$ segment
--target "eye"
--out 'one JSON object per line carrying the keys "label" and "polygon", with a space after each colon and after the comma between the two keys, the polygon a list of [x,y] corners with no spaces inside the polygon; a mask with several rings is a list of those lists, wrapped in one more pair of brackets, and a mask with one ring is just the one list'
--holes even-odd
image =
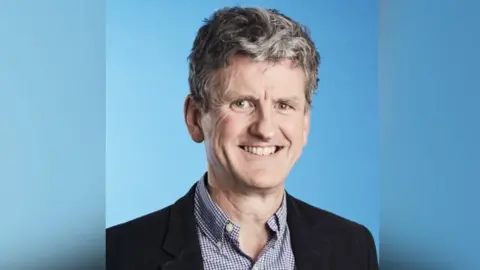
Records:
{"label": "eye", "polygon": [[294,108],[286,103],[279,103],[278,105],[278,109],[283,110],[289,110]]}
{"label": "eye", "polygon": [[235,107],[241,109],[243,109],[252,107],[251,101],[250,103],[248,100],[239,100],[237,101],[236,101],[232,104],[234,108]]}

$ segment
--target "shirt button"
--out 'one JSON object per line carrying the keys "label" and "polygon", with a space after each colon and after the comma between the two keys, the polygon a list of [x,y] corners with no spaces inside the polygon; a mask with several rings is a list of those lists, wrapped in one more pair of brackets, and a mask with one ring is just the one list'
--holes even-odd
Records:
{"label": "shirt button", "polygon": [[[227,233],[228,231],[229,233],[233,231],[234,227],[232,223],[228,223],[226,226]],[[255,270],[257,270],[256,268]]]}
{"label": "shirt button", "polygon": [[220,248],[221,248],[222,244],[220,240],[219,242],[216,243],[217,247]]}

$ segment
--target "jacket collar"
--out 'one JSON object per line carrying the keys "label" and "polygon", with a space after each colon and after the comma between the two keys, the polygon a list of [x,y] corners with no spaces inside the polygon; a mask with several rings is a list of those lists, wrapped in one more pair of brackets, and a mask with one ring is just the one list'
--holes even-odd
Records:
{"label": "jacket collar", "polygon": [[167,234],[163,244],[163,248],[173,259],[159,266],[159,269],[164,270],[203,270],[203,265],[200,245],[196,231],[196,225],[194,217],[194,198],[196,183],[184,197],[180,198],[171,208]]}
{"label": "jacket collar", "polygon": [[[194,184],[187,194],[178,200],[171,208],[168,229],[162,248],[172,257],[172,260],[166,262],[158,267],[162,270],[203,270],[203,265],[201,251],[196,228],[196,224],[194,216],[194,199],[196,184]],[[287,222],[289,227],[292,247],[295,258],[297,270],[316,270],[329,269],[328,265],[330,248],[330,242],[328,232],[318,227],[313,218],[303,211],[301,203],[286,192],[287,208]]]}
{"label": "jacket collar", "polygon": [[292,249],[295,257],[296,269],[301,270],[317,270],[330,269],[329,265],[330,247],[330,237],[327,230],[323,229],[315,222],[313,217],[309,216],[307,212],[302,209],[303,203],[293,197],[287,193],[287,222],[289,227]]}

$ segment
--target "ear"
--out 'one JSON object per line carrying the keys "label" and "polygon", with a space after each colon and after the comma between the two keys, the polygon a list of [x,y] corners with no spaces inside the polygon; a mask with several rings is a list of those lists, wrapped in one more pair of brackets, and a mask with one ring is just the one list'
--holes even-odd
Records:
{"label": "ear", "polygon": [[304,114],[303,125],[303,137],[304,141],[303,146],[305,147],[308,141],[308,137],[310,129],[310,122],[311,114],[311,110],[310,108],[306,110]]}
{"label": "ear", "polygon": [[201,114],[201,110],[194,101],[192,96],[188,95],[185,100],[184,107],[184,116],[188,131],[191,137],[194,142],[199,143],[203,142],[204,136],[200,123]]}

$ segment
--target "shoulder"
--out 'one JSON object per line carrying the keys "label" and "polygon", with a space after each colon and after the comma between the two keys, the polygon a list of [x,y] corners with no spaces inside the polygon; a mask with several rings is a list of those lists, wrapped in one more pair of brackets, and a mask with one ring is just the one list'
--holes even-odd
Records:
{"label": "shoulder", "polygon": [[174,203],[161,209],[120,224],[110,227],[106,229],[106,257],[107,269],[139,269],[150,268],[169,259],[169,255],[164,251],[164,247],[167,236],[171,234],[178,236],[194,225],[190,213],[193,212],[193,197],[195,184],[194,184],[187,194],[180,198]]}
{"label": "shoulder", "polygon": [[362,242],[368,245],[375,245],[371,231],[366,226],[349,219],[312,205],[294,197],[290,196],[290,198],[295,206],[296,210],[304,218],[311,224],[316,231],[321,231],[329,235],[334,240],[352,240],[356,242]]}
{"label": "shoulder", "polygon": [[153,246],[159,243],[165,234],[172,206],[171,205],[164,208],[123,223],[110,227],[106,229],[106,245],[107,251],[112,251],[110,252],[127,248],[133,248],[140,245],[144,246]]}
{"label": "shoulder", "polygon": [[106,233],[107,239],[119,237],[124,236],[124,237],[133,236],[137,237],[143,234],[147,234],[151,235],[151,233],[159,231],[166,223],[170,214],[171,209],[171,205],[156,211],[136,218],[123,223],[118,224],[107,228]]}
{"label": "shoulder", "polygon": [[171,220],[172,216],[176,216],[175,220],[186,220],[186,215],[193,211],[193,199],[195,187],[194,184],[187,194],[179,198],[176,202],[161,209],[120,224],[111,227],[106,230],[107,245],[112,244],[119,243],[121,241],[123,245],[127,244],[135,244],[132,242],[139,242],[143,245],[154,243],[158,245],[158,243],[162,242],[164,236],[167,232],[168,227]]}
{"label": "shoulder", "polygon": [[161,261],[163,257],[159,251],[166,234],[169,216],[171,215],[171,211],[172,205],[159,210],[134,219],[111,227],[106,229],[106,269],[135,269],[144,268],[158,257]]}
{"label": "shoulder", "polygon": [[288,200],[290,201],[287,215],[292,219],[299,219],[296,221],[291,220],[293,224],[300,222],[309,224],[308,229],[309,229],[307,241],[314,243],[329,243],[329,249],[338,265],[344,265],[346,269],[353,269],[351,263],[353,262],[355,266],[364,265],[367,269],[378,270],[378,263],[376,247],[373,237],[369,229],[363,225],[328,211],[319,208],[297,199],[290,196]]}

